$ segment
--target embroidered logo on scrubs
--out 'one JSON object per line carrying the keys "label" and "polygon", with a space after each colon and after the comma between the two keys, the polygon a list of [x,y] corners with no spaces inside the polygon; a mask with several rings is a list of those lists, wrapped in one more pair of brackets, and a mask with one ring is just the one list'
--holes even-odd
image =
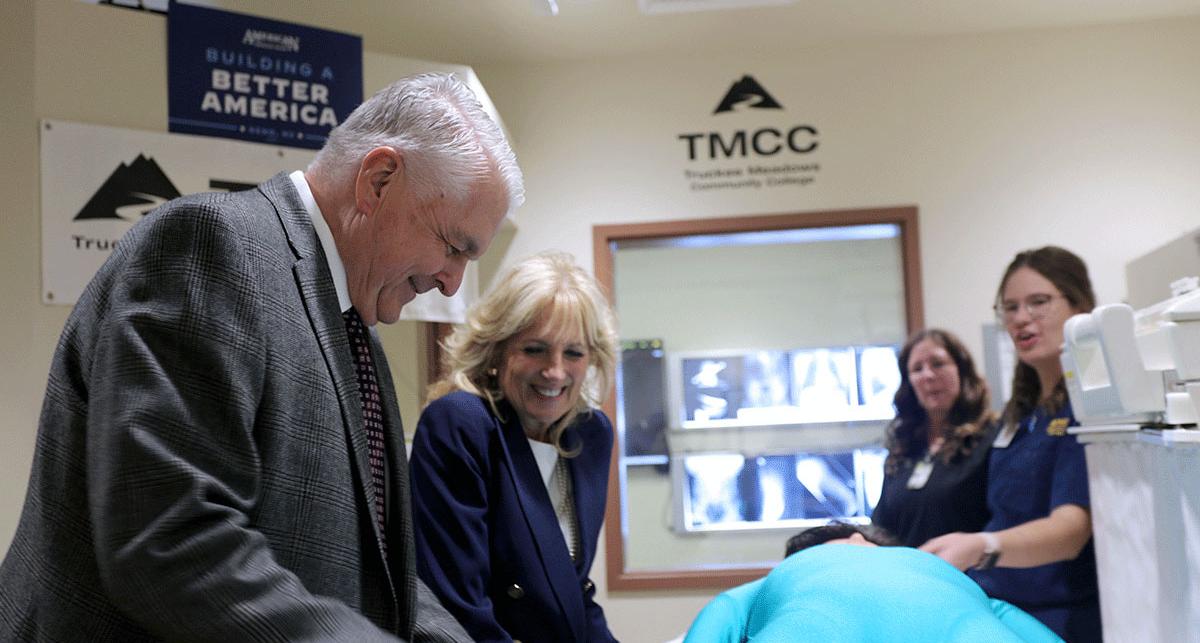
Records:
{"label": "embroidered logo on scrubs", "polygon": [[1047,435],[1051,436],[1060,437],[1066,435],[1069,422],[1069,418],[1054,418],[1047,426],[1046,431]]}

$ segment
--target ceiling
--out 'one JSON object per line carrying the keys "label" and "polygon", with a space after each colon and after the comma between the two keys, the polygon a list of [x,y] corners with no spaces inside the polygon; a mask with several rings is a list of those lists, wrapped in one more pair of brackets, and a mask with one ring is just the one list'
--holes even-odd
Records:
{"label": "ceiling", "polygon": [[841,41],[887,38],[976,33],[1140,21],[1200,15],[1200,0],[800,0],[788,6],[649,15],[639,13],[637,0],[556,0],[560,12],[555,16],[545,15],[548,0],[196,0],[206,5],[362,35],[365,50],[423,59],[471,65],[540,63],[667,55],[684,56],[784,51]]}

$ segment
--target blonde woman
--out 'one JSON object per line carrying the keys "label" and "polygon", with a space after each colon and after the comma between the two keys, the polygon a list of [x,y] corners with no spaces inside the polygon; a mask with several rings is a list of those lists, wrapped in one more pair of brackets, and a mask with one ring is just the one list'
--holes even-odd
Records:
{"label": "blonde woman", "polygon": [[608,303],[593,279],[564,253],[541,253],[517,265],[468,314],[468,320],[446,340],[448,374],[430,390],[431,402],[422,414],[413,444],[411,472],[418,569],[423,580],[476,641],[613,641],[602,610],[594,601],[595,587],[588,578],[603,517],[613,436],[610,420],[597,408],[610,386],[616,358],[615,329]]}

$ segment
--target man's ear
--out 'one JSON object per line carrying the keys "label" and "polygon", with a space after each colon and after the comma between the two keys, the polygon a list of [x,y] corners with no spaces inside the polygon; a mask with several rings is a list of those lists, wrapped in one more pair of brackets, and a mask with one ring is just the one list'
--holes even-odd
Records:
{"label": "man's ear", "polygon": [[397,150],[388,146],[382,146],[373,149],[363,157],[355,182],[355,205],[359,212],[370,215],[378,208],[388,190],[401,184],[404,171],[403,158]]}

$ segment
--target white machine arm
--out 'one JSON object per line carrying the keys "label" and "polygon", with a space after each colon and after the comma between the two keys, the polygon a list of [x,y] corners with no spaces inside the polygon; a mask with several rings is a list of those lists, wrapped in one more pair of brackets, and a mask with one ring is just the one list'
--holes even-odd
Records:
{"label": "white machine arm", "polygon": [[1195,424],[1200,416],[1200,290],[1195,279],[1172,285],[1180,287],[1175,297],[1137,312],[1124,303],[1097,307],[1090,313],[1073,316],[1064,325],[1064,344],[1061,358],[1066,383],[1076,417],[1084,425],[1139,424],[1148,423]]}
{"label": "white machine arm", "polygon": [[1139,423],[1156,421],[1164,410],[1163,382],[1161,372],[1147,370],[1139,353],[1135,334],[1134,313],[1131,307],[1125,304],[1099,306],[1090,313],[1072,316],[1064,325],[1064,349],[1061,356],[1066,383],[1076,417],[1083,424]]}

